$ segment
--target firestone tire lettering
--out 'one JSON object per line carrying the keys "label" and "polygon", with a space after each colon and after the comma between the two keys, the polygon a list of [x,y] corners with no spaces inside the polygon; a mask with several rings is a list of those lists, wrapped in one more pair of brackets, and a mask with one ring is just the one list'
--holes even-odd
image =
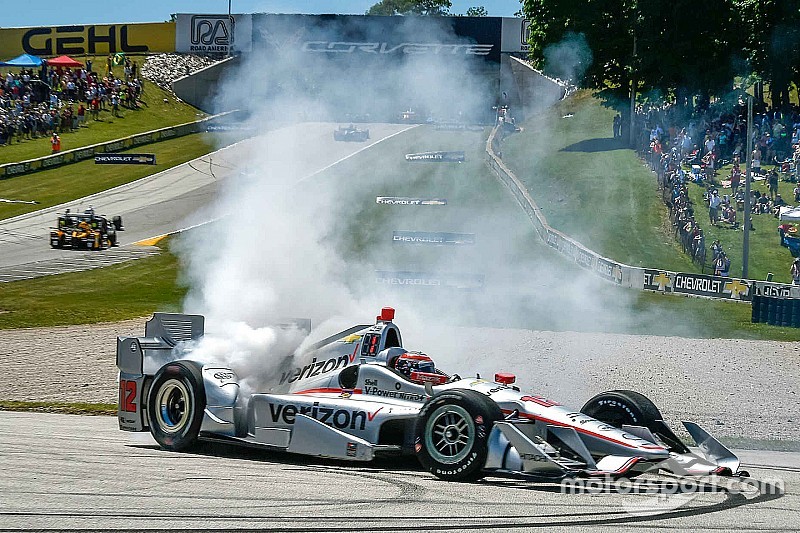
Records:
{"label": "firestone tire lettering", "polygon": [[[501,420],[503,416],[497,403],[477,391],[462,389],[451,389],[435,396],[422,407],[417,421],[415,435],[415,449],[418,458],[424,467],[439,478],[452,481],[476,481],[483,477],[483,469],[488,453],[488,436],[495,422]],[[454,460],[463,455],[452,464],[441,463],[435,456],[442,454],[427,449],[426,431],[430,430],[429,419],[437,417],[441,410],[451,404],[457,412],[467,413],[474,428],[467,445],[468,449],[466,455],[461,454],[453,455]]]}

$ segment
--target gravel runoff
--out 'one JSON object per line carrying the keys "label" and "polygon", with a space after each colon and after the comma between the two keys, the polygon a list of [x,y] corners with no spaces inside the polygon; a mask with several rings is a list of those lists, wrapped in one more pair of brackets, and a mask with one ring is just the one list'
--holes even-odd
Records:
{"label": "gravel runoff", "polygon": [[141,69],[142,76],[163,89],[172,92],[172,82],[177,79],[183,77],[217,62],[217,60],[204,56],[185,54],[170,53],[166,54],[156,54],[147,57]]}
{"label": "gravel runoff", "polygon": [[[719,339],[689,339],[670,337],[479,328],[442,328],[431,339],[403,330],[408,348],[424,348],[444,370],[457,370],[464,376],[479,372],[485,377],[492,377],[494,371],[512,371],[517,373],[519,386],[577,408],[596,392],[620,388],[636,390],[650,397],[661,409],[668,421],[675,423],[675,416],[698,422],[718,436],[800,441],[800,411],[797,404],[800,381],[800,343]],[[145,318],[116,323],[0,331],[0,400],[72,402],[117,402],[115,355],[116,336],[143,335]]]}

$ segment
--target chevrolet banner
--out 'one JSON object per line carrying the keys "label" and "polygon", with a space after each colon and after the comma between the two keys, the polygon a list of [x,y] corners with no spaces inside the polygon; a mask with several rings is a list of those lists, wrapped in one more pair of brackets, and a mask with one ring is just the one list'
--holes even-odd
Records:
{"label": "chevrolet banner", "polygon": [[156,158],[155,154],[96,154],[94,157],[95,164],[141,164],[156,165]]}

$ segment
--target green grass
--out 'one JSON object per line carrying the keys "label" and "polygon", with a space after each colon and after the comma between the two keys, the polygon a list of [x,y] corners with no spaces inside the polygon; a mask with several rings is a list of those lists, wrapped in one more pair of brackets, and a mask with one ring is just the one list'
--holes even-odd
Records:
{"label": "green grass", "polygon": [[[355,278],[367,269],[487,272],[487,284],[498,280],[490,276],[492,264],[519,265],[522,269],[509,282],[513,289],[508,297],[523,299],[526,311],[509,320],[495,294],[475,295],[479,304],[461,309],[457,314],[467,317],[472,324],[547,330],[602,331],[623,333],[718,338],[770,339],[784,341],[800,341],[800,330],[750,323],[750,305],[622,289],[592,277],[542,243],[520,209],[483,163],[483,133],[440,133],[428,128],[418,128],[363,152],[324,172],[295,192],[303,199],[324,198],[327,205],[340,205],[345,213],[328,232]],[[96,270],[15,282],[0,286],[0,328],[43,326],[111,321],[143,316],[157,310],[178,311],[186,291],[179,283],[180,263],[165,247],[159,256]],[[480,240],[484,229],[498,226],[504,230],[494,253],[481,255],[475,246],[449,250],[445,255],[439,247],[392,246],[389,238],[393,229],[475,232]],[[465,149],[468,161],[462,164],[405,163],[402,153],[432,149]],[[375,195],[447,197],[447,208],[387,206],[375,204]],[[550,298],[559,290],[537,288],[537,264],[556,271],[564,298]],[[423,297],[404,305],[428,306],[436,313],[438,304],[444,308],[475,303],[468,294],[435,302]],[[378,291],[368,272],[360,288],[369,294]],[[437,324],[448,321],[448,312],[436,315]]]}
{"label": "green grass", "polygon": [[[176,99],[174,95],[145,80],[144,92],[141,99],[143,102],[137,110],[121,108],[121,117],[113,117],[110,110],[100,111],[100,121],[93,121],[87,111],[85,126],[73,132],[67,131],[60,134],[63,151],[117,139],[152,130],[193,121],[206,115],[190,105]],[[24,141],[0,147],[0,164],[21,161],[40,157],[51,154],[50,137],[43,137]],[[99,72],[100,64],[105,65],[103,58],[95,58],[94,69]],[[115,75],[122,76],[124,71],[120,65],[114,68]],[[76,102],[73,106],[75,112],[79,106]],[[137,62],[141,65],[143,59],[139,58]],[[164,103],[165,97],[169,102]]]}
{"label": "green grass", "polygon": [[166,251],[169,240],[164,240],[160,245],[164,251],[159,255],[90,271],[64,274],[5,284],[0,287],[0,329],[95,323],[128,319],[148,315],[155,311],[177,311],[186,291],[178,282],[178,259]]}
{"label": "green grass", "polygon": [[[96,165],[92,159],[57,168],[26,175],[22,175],[0,181],[0,198],[39,202],[35,205],[0,203],[0,220],[66,202],[121,185],[172,167],[208,153],[216,148],[215,141],[220,137],[211,133],[200,133],[147,145],[147,152],[156,154],[157,165],[131,165],[123,167],[116,165]],[[131,150],[141,151],[141,147]]]}
{"label": "green grass", "polygon": [[[754,231],[750,231],[750,246],[748,279],[765,280],[769,272],[773,273],[775,282],[792,283],[789,271],[793,259],[788,249],[781,246],[777,228],[780,223],[777,217],[770,214],[752,215]],[[695,211],[695,218],[703,229],[708,249],[715,239],[719,239],[731,262],[731,276],[741,276],[743,259],[743,231],[730,229],[729,225],[712,226],[709,221],[707,203],[702,199],[706,187],[689,182],[688,189]],[[793,183],[779,181],[779,192],[789,205],[794,204]],[[758,181],[751,184],[752,189],[767,195],[768,187],[765,181]],[[716,183],[729,177],[731,164],[719,170],[715,179]],[[737,219],[741,224],[744,219],[744,211],[737,211]],[[730,194],[731,190],[719,188],[721,195]],[[771,165],[762,168],[771,169]]]}
{"label": "green grass", "polygon": [[594,251],[628,265],[694,273],[699,269],[683,254],[668,222],[666,209],[656,189],[655,175],[632,152],[610,137],[614,109],[604,108],[588,91],[581,91],[524,125],[524,131],[508,138],[503,145],[504,161],[526,185],[551,226],[571,236]]}
{"label": "green grass", "polygon": [[88,415],[110,415],[114,416],[118,413],[116,404],[102,403],[86,403],[80,402],[76,403],[29,401],[0,400],[0,411],[24,411]]}
{"label": "green grass", "polygon": [[[668,220],[668,212],[657,189],[655,176],[632,151],[610,138],[610,126],[615,110],[605,107],[587,91],[579,91],[576,95],[560,103],[547,113],[525,124],[525,131],[507,138],[503,146],[504,160],[527,186],[552,226],[575,238],[584,245],[606,256],[628,265],[684,272],[700,272],[701,266],[692,263],[681,247]],[[764,280],[771,271],[776,282],[791,283],[789,268],[793,259],[787,249],[779,245],[776,217],[766,215],[752,215],[755,231],[751,232],[748,279]],[[743,232],[709,224],[707,206],[702,197],[706,188],[690,183],[689,188],[697,220],[704,231],[710,264],[710,244],[718,238],[732,262],[731,276],[742,276]],[[794,199],[792,183],[780,182],[778,191],[790,205]],[[717,181],[728,178],[731,169],[729,165],[718,172]],[[752,188],[766,193],[766,182],[756,182]],[[740,211],[737,217],[741,223],[744,214]],[[722,194],[730,193],[730,189],[721,189]]]}

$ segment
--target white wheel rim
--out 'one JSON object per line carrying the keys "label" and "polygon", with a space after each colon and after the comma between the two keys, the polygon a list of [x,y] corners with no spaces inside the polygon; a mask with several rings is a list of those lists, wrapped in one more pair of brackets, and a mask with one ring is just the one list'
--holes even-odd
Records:
{"label": "white wheel rim", "polygon": [[182,381],[173,378],[168,380],[160,387],[155,406],[157,410],[156,419],[159,427],[163,432],[172,434],[183,430],[191,416],[193,410],[193,406],[189,392],[186,386]]}

